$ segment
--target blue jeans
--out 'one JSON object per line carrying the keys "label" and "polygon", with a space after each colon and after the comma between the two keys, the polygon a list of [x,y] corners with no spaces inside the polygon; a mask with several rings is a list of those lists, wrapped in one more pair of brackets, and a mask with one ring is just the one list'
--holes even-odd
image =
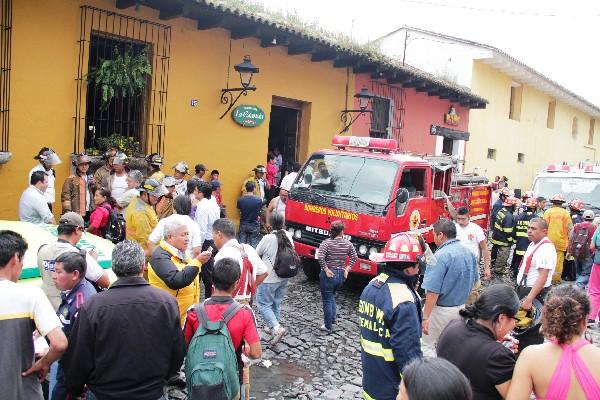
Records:
{"label": "blue jeans", "polygon": [[576,285],[584,289],[587,289],[593,263],[592,257],[587,257],[589,258],[581,259],[575,258],[576,278]]}
{"label": "blue jeans", "polygon": [[260,225],[256,224],[256,225],[244,223],[240,223],[239,233],[238,238],[239,242],[243,244],[248,244],[255,248],[256,248],[260,240]]}
{"label": "blue jeans", "polygon": [[280,282],[274,283],[263,283],[257,287],[257,296],[256,296],[258,308],[268,328],[272,329],[279,324],[280,316],[280,306],[287,292],[288,286],[288,279],[285,279]]}
{"label": "blue jeans", "polygon": [[49,394],[48,400],[52,400],[52,394],[54,387],[56,384],[56,380],[58,365],[58,361],[56,361],[51,364],[49,372],[47,378],[49,384],[49,388],[48,392]]}
{"label": "blue jeans", "polygon": [[332,325],[335,321],[336,317],[336,306],[335,295],[338,289],[340,289],[345,281],[344,273],[344,269],[333,269],[333,277],[329,278],[323,270],[321,271],[319,276],[320,280],[320,286],[322,297],[325,327],[330,330],[332,329]]}

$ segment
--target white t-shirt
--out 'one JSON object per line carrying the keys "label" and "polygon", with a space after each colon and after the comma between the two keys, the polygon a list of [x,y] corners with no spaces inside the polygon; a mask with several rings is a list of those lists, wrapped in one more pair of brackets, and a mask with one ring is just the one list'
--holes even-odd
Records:
{"label": "white t-shirt", "polygon": [[176,180],[175,189],[177,195],[186,195],[187,193],[187,181],[184,179],[180,179],[182,180]]}
{"label": "white t-shirt", "polygon": [[198,224],[202,238],[202,241],[207,240],[212,240],[213,236],[212,231],[212,226],[215,221],[220,218],[220,208],[216,202],[205,198],[203,198],[197,204],[195,216],[194,220]]}
{"label": "white t-shirt", "polygon": [[45,224],[49,223],[53,216],[48,206],[48,201],[43,192],[40,191],[36,186],[30,185],[22,194],[19,203],[19,218],[21,221],[30,222],[36,224]]}
{"label": "white t-shirt", "polygon": [[127,174],[123,174],[123,176],[119,176],[115,174],[112,177],[111,188],[110,188],[113,199],[117,199],[121,197],[128,189],[127,178]]}
{"label": "white t-shirt", "polygon": [[161,219],[150,235],[148,240],[157,245],[164,236],[164,230],[167,223],[171,221],[182,221],[188,228],[189,239],[188,250],[191,252],[194,247],[202,247],[202,239],[198,225],[187,215],[172,214],[171,216]]}
{"label": "white t-shirt", "polygon": [[[231,258],[237,261],[240,266],[240,270],[242,270],[243,260],[239,249],[240,243],[235,239],[230,239],[217,253],[214,258],[215,264],[213,268],[215,268],[218,261],[224,258]],[[243,244],[247,256],[253,267],[253,275],[255,279],[257,275],[261,275],[268,272],[268,268],[263,261],[258,255],[255,249],[251,246],[247,244]],[[236,296],[236,300],[246,300],[251,298],[250,293],[244,293],[244,294]]]}
{"label": "white t-shirt", "polygon": [[280,186],[281,188],[286,190],[289,192],[298,173],[296,172],[291,172],[282,179]]}
{"label": "white t-shirt", "polygon": [[473,252],[478,261],[479,260],[480,252],[480,242],[486,240],[485,234],[482,228],[478,225],[472,222],[471,222],[464,228],[455,222],[457,233],[457,239],[466,247]]}
{"label": "white t-shirt", "polygon": [[[552,276],[556,266],[557,257],[554,245],[546,238],[536,244],[530,243],[523,257],[523,261],[519,270],[517,279],[517,283],[520,283],[523,276],[527,260],[536,248],[539,246],[539,248],[533,255],[530,268],[528,272],[525,284],[526,287],[533,287],[539,275],[538,268],[548,269],[549,271],[544,287],[549,287],[551,284]],[[545,244],[540,242],[545,241]]]}
{"label": "white t-shirt", "polygon": [[30,170],[27,183],[30,184],[31,180],[31,175],[36,171],[40,171],[45,172],[48,177],[48,186],[44,194],[47,203],[55,203],[55,176],[53,170],[47,171],[42,164],[39,164]]}

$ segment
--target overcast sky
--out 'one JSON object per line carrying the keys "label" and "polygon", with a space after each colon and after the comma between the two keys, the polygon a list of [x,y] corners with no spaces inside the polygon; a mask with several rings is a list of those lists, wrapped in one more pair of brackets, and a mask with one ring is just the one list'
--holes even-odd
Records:
{"label": "overcast sky", "polygon": [[600,0],[526,0],[483,1],[479,0],[262,0],[263,5],[273,9],[295,10],[306,21],[316,21],[327,30],[350,34],[361,43],[378,38],[404,25],[417,27],[492,45],[506,52],[577,94],[600,107]]}

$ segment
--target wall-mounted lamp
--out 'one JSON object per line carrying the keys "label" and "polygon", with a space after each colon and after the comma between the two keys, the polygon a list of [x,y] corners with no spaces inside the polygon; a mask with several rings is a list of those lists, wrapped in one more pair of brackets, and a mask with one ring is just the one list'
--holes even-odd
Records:
{"label": "wall-mounted lamp", "polygon": [[[356,120],[360,115],[364,115],[366,113],[372,113],[372,110],[367,110],[369,104],[375,95],[369,91],[365,86],[358,92],[353,96],[358,99],[359,106],[359,110],[343,110],[341,113],[341,120],[344,124],[344,128],[339,132],[341,133],[346,132],[349,128]],[[352,117],[351,115],[352,113],[356,114]]]}
{"label": "wall-mounted lamp", "polygon": [[[240,82],[242,87],[238,88],[226,88],[221,90],[221,98],[220,100],[222,104],[229,104],[227,109],[220,117],[221,120],[231,109],[242,95],[246,96],[248,91],[256,91],[256,86],[250,86],[254,74],[259,72],[259,68],[251,63],[251,59],[249,55],[245,55],[242,63],[235,65],[234,70],[238,72],[240,76]],[[233,92],[240,92],[234,100]]]}

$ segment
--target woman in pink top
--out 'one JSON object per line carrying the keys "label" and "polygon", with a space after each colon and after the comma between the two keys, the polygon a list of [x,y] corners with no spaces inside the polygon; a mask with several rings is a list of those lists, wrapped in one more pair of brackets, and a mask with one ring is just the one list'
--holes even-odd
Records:
{"label": "woman in pink top", "polygon": [[110,212],[115,205],[115,200],[113,199],[109,190],[105,188],[99,188],[94,191],[94,203],[95,207],[90,216],[88,232],[98,236],[103,237],[103,231],[108,224]]}
{"label": "woman in pink top", "polygon": [[590,302],[582,288],[570,284],[563,284],[551,290],[546,299],[542,319],[542,329],[545,337],[551,341],[540,345],[532,345],[523,350],[517,362],[507,399],[512,400],[529,399],[532,391],[538,399],[553,400],[571,400],[600,399],[600,349],[590,343],[584,338],[587,322],[587,316],[590,310]]}
{"label": "woman in pink top", "polygon": [[266,178],[268,183],[272,186],[277,185],[277,180],[278,170],[279,172],[278,166],[276,162],[276,157],[271,153],[268,154],[267,173]]}

